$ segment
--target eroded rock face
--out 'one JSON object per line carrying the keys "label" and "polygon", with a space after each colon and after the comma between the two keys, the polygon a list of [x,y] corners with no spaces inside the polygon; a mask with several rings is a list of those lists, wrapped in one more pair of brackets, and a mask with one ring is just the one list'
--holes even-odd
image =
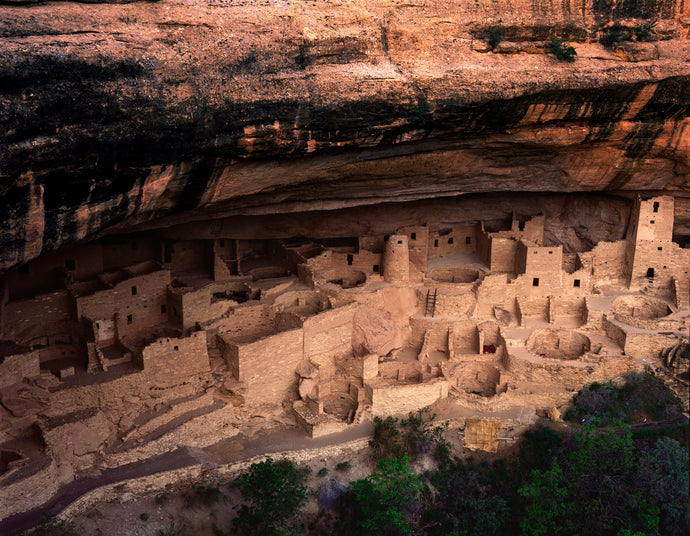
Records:
{"label": "eroded rock face", "polygon": [[[119,231],[246,214],[294,213],[481,192],[659,191],[688,197],[690,78],[688,20],[680,1],[624,2],[613,7],[589,0],[548,6],[537,3],[500,1],[484,5],[453,2],[320,2],[165,0],[155,3],[92,5],[56,3],[26,7],[0,6],[0,179],[1,183],[0,269],[6,269],[76,240],[86,239],[115,226]],[[651,42],[607,48],[597,42],[613,20],[643,21],[642,17],[660,19]],[[574,63],[560,62],[545,52],[545,39],[558,34],[572,41],[579,55]],[[495,24],[503,25],[503,41],[495,52],[488,52],[485,31]]]}
{"label": "eroded rock face", "polygon": [[401,334],[390,314],[382,310],[363,306],[358,308],[353,319],[354,328],[352,338],[352,345],[355,355],[362,356],[373,354],[380,356],[385,356],[401,345]]}

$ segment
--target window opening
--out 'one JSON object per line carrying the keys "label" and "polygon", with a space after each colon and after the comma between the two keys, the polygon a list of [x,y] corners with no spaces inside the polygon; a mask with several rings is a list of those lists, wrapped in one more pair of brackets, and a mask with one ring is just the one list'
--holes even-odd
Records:
{"label": "window opening", "polygon": [[539,286],[539,278],[533,278],[532,286],[537,287]]}
{"label": "window opening", "polygon": [[449,237],[448,240],[448,244],[451,245],[453,244],[453,237]]}
{"label": "window opening", "polygon": [[434,247],[438,247],[439,246],[439,242],[438,239],[435,239],[434,242]]}
{"label": "window opening", "polygon": [[373,265],[373,271],[376,273],[378,273],[380,269],[380,266],[378,265]]}
{"label": "window opening", "polygon": [[413,232],[411,234],[411,240],[416,240],[416,234],[417,233]]}
{"label": "window opening", "polygon": [[127,324],[132,324],[133,322],[133,316],[134,315],[130,314],[128,315],[127,316]]}
{"label": "window opening", "polygon": [[167,308],[166,304],[161,304],[161,314],[166,314],[167,312]]}
{"label": "window opening", "polygon": [[575,279],[574,282],[574,287],[580,287],[580,281],[579,279]]}
{"label": "window opening", "polygon": [[653,212],[656,213],[658,212],[659,206],[659,202],[654,202],[653,205]]}
{"label": "window opening", "polygon": [[471,244],[471,237],[469,236],[467,236],[465,240],[466,245],[467,244]]}
{"label": "window opening", "polygon": [[655,276],[655,272],[653,268],[651,268],[651,267],[647,269],[646,277],[651,278],[652,278]]}
{"label": "window opening", "polygon": [[347,257],[347,263],[350,267],[353,263],[353,255],[348,254]]}
{"label": "window opening", "polygon": [[131,294],[134,295],[132,296],[137,295],[137,288],[136,286],[132,286],[131,289]]}

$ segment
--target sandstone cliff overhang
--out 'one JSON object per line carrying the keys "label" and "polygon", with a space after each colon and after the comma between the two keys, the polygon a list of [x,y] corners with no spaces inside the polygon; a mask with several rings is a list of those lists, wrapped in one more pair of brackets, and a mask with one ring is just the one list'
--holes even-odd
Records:
{"label": "sandstone cliff overhang", "polygon": [[[687,7],[681,1],[626,2],[612,8],[589,0],[571,6],[502,1],[478,6],[449,1],[421,2],[344,0],[340,2],[195,0],[92,5],[65,2],[17,7],[0,4],[0,155],[0,269],[6,269],[77,240],[87,239],[109,230],[123,231],[233,215],[286,213],[495,191],[654,191],[687,198],[690,187],[690,74]],[[604,47],[599,40],[614,20],[633,26],[657,18],[654,41],[617,47]],[[552,34],[572,41],[578,53],[575,63],[560,62],[546,51]],[[487,28],[501,26],[504,39],[493,52],[487,48]]]}

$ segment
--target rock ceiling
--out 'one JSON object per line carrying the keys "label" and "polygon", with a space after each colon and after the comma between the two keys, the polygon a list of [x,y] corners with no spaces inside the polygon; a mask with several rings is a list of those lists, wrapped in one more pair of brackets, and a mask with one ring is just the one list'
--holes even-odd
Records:
{"label": "rock ceiling", "polygon": [[[99,5],[65,2],[19,5],[13,0],[0,0],[0,211],[0,269],[6,269],[77,240],[90,239],[104,232],[122,232],[239,215],[305,214],[301,227],[312,221],[306,213],[489,192],[593,192],[630,196],[640,191],[675,195],[677,234],[690,234],[690,53],[688,4],[682,0],[607,3],[583,0],[554,4],[519,0],[494,2],[347,0],[335,2],[282,1],[172,0]],[[656,19],[652,42],[632,41],[605,48],[600,41],[615,20],[631,28]],[[566,38],[578,50],[575,63],[559,62],[545,47],[553,34]],[[503,40],[493,52],[487,47],[488,28],[500,26]]]}

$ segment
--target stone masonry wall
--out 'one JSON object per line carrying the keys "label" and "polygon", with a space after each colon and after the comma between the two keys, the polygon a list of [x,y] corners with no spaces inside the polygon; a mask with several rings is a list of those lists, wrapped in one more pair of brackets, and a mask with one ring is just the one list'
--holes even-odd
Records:
{"label": "stone masonry wall", "polygon": [[335,357],[343,355],[349,355],[352,351],[353,318],[359,304],[351,304],[342,307],[326,311],[306,319],[303,326],[304,334],[304,358],[310,360],[315,364],[319,366],[321,378],[327,380],[335,374]]}
{"label": "stone masonry wall", "polygon": [[14,340],[19,343],[27,343],[35,334],[46,335],[51,335],[64,332],[71,329],[70,324],[76,326],[74,312],[74,301],[67,291],[58,291],[37,296],[33,298],[8,303],[5,308],[3,316],[4,324],[3,338]]}
{"label": "stone masonry wall", "polygon": [[285,399],[296,393],[297,383],[296,367],[303,358],[303,329],[295,329],[272,335],[251,343],[239,345],[238,350],[239,380],[246,383],[247,389],[245,399],[246,403],[251,405],[260,404],[279,404]]}
{"label": "stone masonry wall", "polygon": [[205,332],[201,331],[192,334],[186,338],[167,338],[159,339],[143,349],[142,360],[144,371],[152,384],[159,386],[172,386],[183,382],[191,376],[210,371],[209,357],[208,357]]}

